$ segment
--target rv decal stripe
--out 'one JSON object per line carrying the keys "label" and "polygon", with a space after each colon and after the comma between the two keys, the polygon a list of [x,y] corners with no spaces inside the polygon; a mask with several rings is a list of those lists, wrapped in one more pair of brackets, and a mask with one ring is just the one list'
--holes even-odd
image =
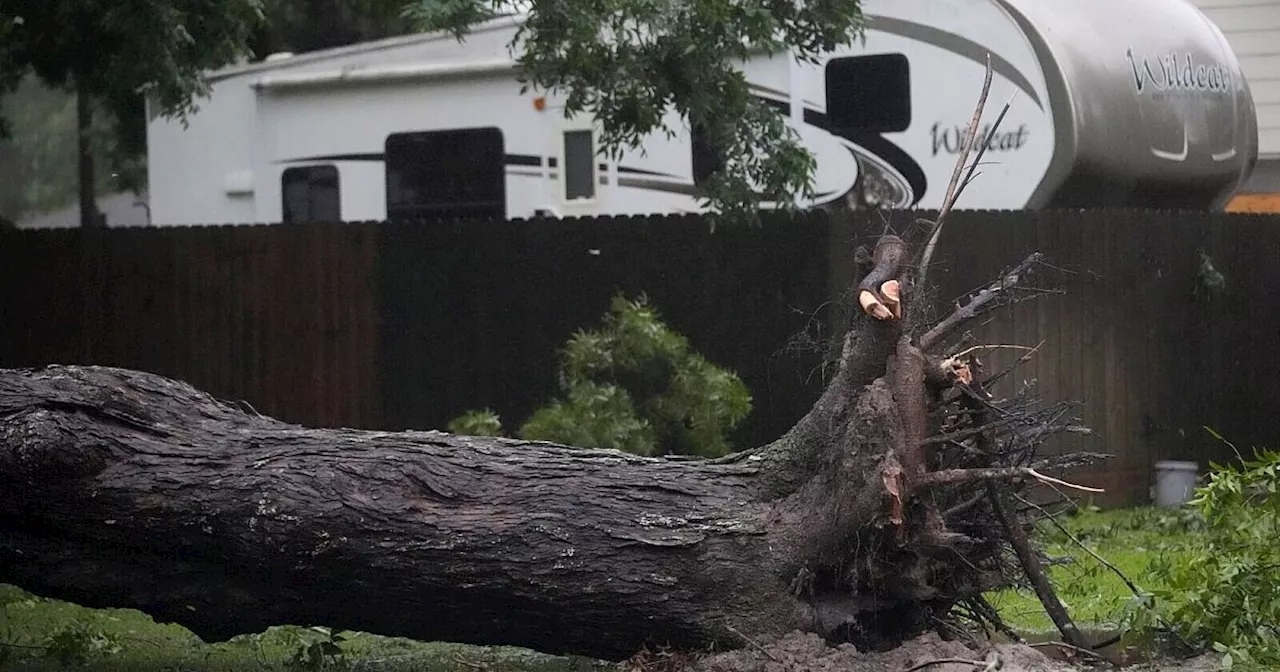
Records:
{"label": "rv decal stripe", "polygon": [[755,97],[757,101],[763,103],[779,112],[785,116],[790,114],[791,107],[789,102],[776,100],[757,95]]}
{"label": "rv decal stripe", "polygon": [[[831,128],[825,113],[807,107],[804,112],[804,123],[823,130],[845,139],[872,153],[896,169],[907,181],[912,191],[913,203],[918,203],[923,197],[927,188],[927,179],[923,170],[911,156],[891,141],[877,133],[857,131],[846,131]],[[755,100],[774,108],[784,115],[789,113],[790,105],[784,102],[771,100],[755,94]]]}
{"label": "rv decal stripe", "polygon": [[785,100],[790,97],[790,93],[774,88],[757,84],[749,84],[749,89],[758,97],[762,97],[762,94]]}
{"label": "rv decal stripe", "polygon": [[831,128],[825,114],[812,109],[806,109],[804,113],[805,123],[827,131],[845,139],[872,153],[892,166],[906,179],[911,188],[913,196],[913,204],[918,203],[927,190],[927,178],[922,168],[908,153],[880,134],[862,131],[849,131]]}
{"label": "rv decal stripe", "polygon": [[[542,157],[534,155],[506,154],[504,160],[505,164],[509,166],[542,166]],[[554,167],[554,163],[550,164]]]}
{"label": "rv decal stripe", "polygon": [[384,153],[352,153],[350,154],[337,154],[295,158],[274,162],[277,164],[284,164],[316,162],[359,161],[369,161],[378,162],[386,160]]}
{"label": "rv decal stripe", "polygon": [[[281,164],[316,162],[361,161],[381,162],[385,160],[385,153],[350,153],[348,154],[335,154],[293,158],[275,162]],[[511,166],[542,166],[542,157],[534,155],[507,154],[504,159],[505,164]],[[555,163],[554,158],[551,164],[554,168]]]}
{"label": "rv decal stripe", "polygon": [[[897,35],[933,45],[979,64],[985,68],[988,48],[961,36],[930,26],[905,20],[877,15],[866,14],[869,29]],[[990,54],[993,71],[1007,79],[1029,96],[1040,109],[1044,111],[1044,106],[1030,81],[1011,62],[996,54]]]}
{"label": "rv decal stripe", "polygon": [[[352,153],[350,154],[334,154],[292,158],[274,162],[278,165],[283,164],[348,161],[358,161],[381,162],[385,161],[385,153]],[[507,154],[504,158],[504,164],[509,167],[530,167],[539,168],[543,166],[545,160],[547,165],[551,168],[556,168],[559,160],[555,157],[545,158],[537,155]],[[679,176],[667,173],[623,166],[618,166],[618,172],[626,174],[643,175],[673,179],[681,179]],[[600,172],[608,171],[608,164],[601,163],[597,166]],[[523,173],[519,174],[533,176],[539,173]]]}
{"label": "rv decal stripe", "polygon": [[671,193],[692,196],[699,196],[699,190],[691,184],[666,183],[661,181],[639,178],[620,177],[617,184],[622,187],[628,187],[660,192]]}
{"label": "rv decal stripe", "polygon": [[631,167],[619,166],[617,170],[621,174],[646,175],[660,177],[665,177],[675,179],[681,179],[677,176],[672,174],[649,170]]}

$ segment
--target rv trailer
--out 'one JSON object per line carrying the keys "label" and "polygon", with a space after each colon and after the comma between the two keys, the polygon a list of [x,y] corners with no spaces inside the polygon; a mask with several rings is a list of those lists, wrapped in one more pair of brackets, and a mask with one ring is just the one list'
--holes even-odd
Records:
{"label": "rv trailer", "polygon": [[[811,65],[786,57],[754,57],[741,64],[757,98],[785,116],[817,161],[814,206],[939,208],[990,56],[994,76],[981,138],[988,146],[979,177],[965,192],[963,207],[978,209],[1064,208],[1113,206],[1221,209],[1251,172],[1258,156],[1258,129],[1250,90],[1221,31],[1186,0],[865,0],[866,37]],[[673,139],[657,132],[613,162],[598,154],[598,134],[590,118],[566,119],[557,97],[522,89],[508,46],[522,17],[509,15],[479,26],[462,42],[445,33],[406,36],[299,55],[284,54],[211,73],[212,92],[186,124],[151,114],[148,131],[150,205],[153,224],[260,223],[474,217],[507,218],[699,212],[699,189],[715,159],[699,136],[672,115]],[[1009,113],[994,133],[989,124],[1005,100],[1013,100]]]}

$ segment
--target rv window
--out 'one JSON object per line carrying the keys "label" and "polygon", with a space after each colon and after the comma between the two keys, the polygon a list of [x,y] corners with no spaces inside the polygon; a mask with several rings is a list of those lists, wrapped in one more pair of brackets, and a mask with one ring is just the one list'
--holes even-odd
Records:
{"label": "rv window", "polygon": [[692,158],[692,178],[695,186],[701,186],[708,180],[712,173],[719,169],[722,162],[720,154],[714,149],[705,132],[700,125],[693,125],[691,132]]}
{"label": "rv window", "polygon": [[593,130],[576,130],[563,133],[565,200],[590,199],[595,196],[595,172],[593,168],[595,157],[593,142]]}
{"label": "rv window", "polygon": [[876,132],[899,132],[907,129],[911,121],[911,104],[909,62],[904,54],[880,54],[875,55],[835,58],[828,62],[825,71],[825,81],[828,121],[834,129]]}
{"label": "rv window", "polygon": [[316,165],[286,168],[282,174],[282,189],[283,203],[282,218],[285,223],[336,222],[341,220],[339,177],[338,169],[332,165]]}
{"label": "rv window", "polygon": [[506,218],[504,144],[500,129],[490,127],[393,134],[386,139],[386,205],[389,219],[410,217],[451,218]]}

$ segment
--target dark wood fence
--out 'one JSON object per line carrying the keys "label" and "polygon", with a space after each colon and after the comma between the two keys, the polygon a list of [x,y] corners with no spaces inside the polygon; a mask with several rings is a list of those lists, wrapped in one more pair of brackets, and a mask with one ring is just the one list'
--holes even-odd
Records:
{"label": "dark wood fence", "polygon": [[[929,213],[890,213],[837,221],[819,215],[768,218],[758,230],[710,229],[697,217],[572,219],[559,221],[462,222],[29,231],[0,233],[0,367],[76,362],[122,366],[178,377],[222,398],[246,399],[263,413],[306,425],[388,429],[439,428],[467,408],[493,407],[513,426],[554,393],[557,350],[573,331],[596,323],[614,292],[647,293],[670,323],[712,360],[740,372],[753,392],[756,409],[735,437],[738,445],[752,445],[779,435],[808,408],[824,384],[820,353],[797,336],[827,336],[850,273],[852,250],[890,225],[902,227]],[[1202,429],[1209,425],[1242,446],[1276,444],[1280,405],[1280,299],[1269,298],[1280,283],[1280,216],[1140,211],[959,212],[945,232],[934,272],[943,297],[961,296],[1036,249],[1048,257],[1038,284],[1058,292],[1008,309],[974,333],[983,342],[1041,347],[1036,356],[1005,388],[1035,378],[1044,398],[1082,400],[1079,416],[1098,436],[1062,440],[1052,450],[1086,447],[1119,456],[1083,479],[1109,488],[1105,502],[1145,501],[1151,465],[1157,459],[1228,460],[1232,453]],[[1201,292],[1202,252],[1226,280],[1221,291]],[[1023,353],[999,349],[987,356],[990,367],[1002,366]]]}

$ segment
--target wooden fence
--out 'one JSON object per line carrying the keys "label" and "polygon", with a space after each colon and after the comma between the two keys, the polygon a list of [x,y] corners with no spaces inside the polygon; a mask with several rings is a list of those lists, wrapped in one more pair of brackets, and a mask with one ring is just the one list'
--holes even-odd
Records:
{"label": "wooden fence", "polygon": [[[571,219],[558,221],[367,223],[313,226],[232,226],[0,232],[0,367],[82,362],[129,367],[181,378],[221,398],[245,399],[264,413],[299,424],[387,429],[439,428],[465,409],[491,407],[513,426],[554,393],[557,350],[574,330],[596,324],[613,292],[647,293],[670,323],[712,360],[739,371],[753,392],[755,409],[735,438],[738,445],[754,445],[782,433],[821,392],[823,371],[817,348],[795,347],[799,335],[828,335],[836,313],[830,309],[850,281],[852,251],[889,225],[903,227],[927,213],[898,212],[835,220],[819,215],[768,218],[758,230],[710,229],[697,217]],[[1005,388],[1035,378],[1044,398],[1082,400],[1078,414],[1098,435],[1060,441],[1053,450],[1082,447],[1114,453],[1118,458],[1083,479],[1108,487],[1107,503],[1145,501],[1151,463],[1158,459],[1227,460],[1232,454],[1202,428],[1209,425],[1242,446],[1275,445],[1280,407],[1280,299],[1268,298],[1280,282],[1280,216],[1142,211],[955,212],[932,271],[944,297],[960,296],[1037,249],[1048,257],[1038,283],[1057,292],[1010,308],[974,332],[988,343],[1041,346],[1036,356]],[[1219,290],[1200,291],[1205,258],[1226,280]],[[1022,353],[995,350],[988,365],[1001,366]]]}

